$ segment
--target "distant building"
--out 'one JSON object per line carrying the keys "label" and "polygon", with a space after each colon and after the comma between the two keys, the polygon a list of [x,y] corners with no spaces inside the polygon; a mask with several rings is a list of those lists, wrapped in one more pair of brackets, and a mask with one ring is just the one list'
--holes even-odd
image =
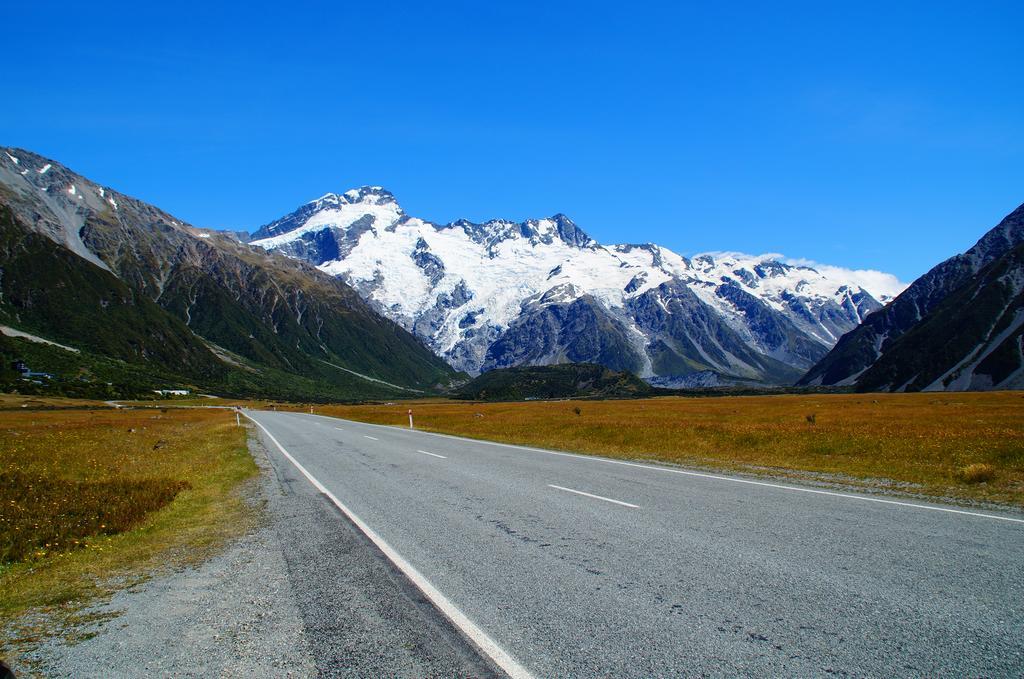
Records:
{"label": "distant building", "polygon": [[161,395],[168,396],[184,396],[189,395],[190,391],[183,389],[163,389],[161,390],[154,390],[154,393]]}
{"label": "distant building", "polygon": [[11,363],[11,368],[19,373],[20,373],[22,379],[32,381],[36,381],[39,379],[53,379],[53,375],[49,373],[32,371],[23,360],[16,360]]}

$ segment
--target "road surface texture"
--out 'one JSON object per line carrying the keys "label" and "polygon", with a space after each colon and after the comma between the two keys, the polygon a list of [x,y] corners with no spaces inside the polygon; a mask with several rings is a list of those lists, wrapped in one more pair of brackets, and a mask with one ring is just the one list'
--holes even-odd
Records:
{"label": "road surface texture", "polygon": [[[287,486],[315,488],[340,507],[335,520],[360,527],[436,604],[497,665],[518,675],[642,677],[684,675],[1020,676],[1024,671],[1024,525],[1020,514],[968,510],[808,488],[475,441],[305,414],[251,411],[279,468],[301,471]],[[305,563],[332,558],[328,544],[310,535],[310,543],[293,545]],[[309,595],[331,606],[331,580]],[[335,597],[340,606],[348,596],[374,596],[372,591]]]}
{"label": "road surface texture", "polygon": [[70,644],[60,635],[45,640],[16,669],[18,676],[77,677],[358,677],[493,676],[498,673],[389,561],[280,454],[270,455],[255,436],[249,446],[262,472],[246,498],[265,507],[263,524],[205,564],[157,576],[86,611],[101,622],[68,631],[80,641]]}

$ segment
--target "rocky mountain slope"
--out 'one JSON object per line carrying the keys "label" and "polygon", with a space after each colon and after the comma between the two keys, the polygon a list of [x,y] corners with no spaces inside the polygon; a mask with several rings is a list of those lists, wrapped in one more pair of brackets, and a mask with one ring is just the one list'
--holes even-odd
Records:
{"label": "rocky mountain slope", "polygon": [[834,349],[801,379],[803,385],[855,385],[862,390],[956,390],[1024,387],[1022,336],[1024,321],[1024,204],[1013,211],[966,252],[946,260],[915,281],[885,309],[869,316],[863,324],[840,339]]}
{"label": "rocky mountain slope", "polygon": [[159,209],[88,180],[55,162],[22,149],[0,149],[0,212],[2,231],[0,258],[0,318],[5,324],[130,363],[148,363],[170,374],[225,392],[315,398],[412,393],[450,380],[454,371],[407,331],[377,314],[346,283],[303,262],[254,248],[229,235],[191,227]]}
{"label": "rocky mountain slope", "polygon": [[464,220],[439,225],[406,215],[392,194],[379,187],[364,187],[341,194],[327,194],[253,233],[252,244],[308,262],[348,283],[378,310],[418,336],[455,367],[473,374],[497,368],[570,362],[594,362],[616,370],[631,370],[653,384],[668,386],[714,385],[733,382],[792,383],[827,353],[837,339],[903,289],[893,276],[791,265],[774,258],[729,253],[702,255],[687,259],[654,244],[602,246],[563,215],[517,223],[498,219],[479,224]]}

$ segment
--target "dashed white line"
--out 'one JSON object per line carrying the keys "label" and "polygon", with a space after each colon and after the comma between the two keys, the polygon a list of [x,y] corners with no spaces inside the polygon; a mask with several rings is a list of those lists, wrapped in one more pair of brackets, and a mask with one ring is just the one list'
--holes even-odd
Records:
{"label": "dashed white line", "polygon": [[371,440],[377,441],[380,440],[376,438],[371,436],[365,435],[363,437]]}
{"label": "dashed white line", "polygon": [[548,484],[549,487],[587,497],[604,501],[631,508],[639,508],[638,505],[633,504],[622,501],[593,494],[582,491],[551,484]]}
{"label": "dashed white line", "polygon": [[340,431],[344,431],[344,429],[340,427],[335,427],[336,430]]}
{"label": "dashed white line", "polygon": [[533,675],[438,590],[413,566],[335,496],[318,480],[313,476],[283,447],[264,425],[253,418],[247,413],[243,413],[261,429],[281,452],[310,482],[316,489],[322,493],[337,507],[384,553],[386,557],[414,583],[427,598],[465,634],[469,637],[474,644],[507,674],[513,679],[533,679]]}
{"label": "dashed white line", "polygon": [[[655,472],[676,474],[699,478],[772,488],[785,491],[799,492],[881,504],[995,520],[1020,524],[1024,524],[1024,519],[1013,517],[889,499],[809,488],[686,470],[605,458],[599,456],[564,452],[464,437],[434,432],[418,431],[415,433],[455,440],[465,443],[487,445],[573,458],[582,461],[631,467]],[[393,426],[346,420],[366,426],[383,428],[391,430],[408,431]]]}
{"label": "dashed white line", "polygon": [[[785,491],[799,492],[888,505],[996,520],[1020,524],[1024,524],[1024,519],[998,515],[875,497],[823,490],[719,475],[605,458],[594,455],[577,454],[477,439],[472,439],[441,433],[420,431],[416,433],[460,441],[465,443],[487,445],[573,458],[581,461],[630,467],[661,473],[670,473],[699,478],[772,488]],[[365,425],[385,428],[395,430],[394,426],[360,423]]]}
{"label": "dashed white line", "polygon": [[416,452],[427,455],[443,459],[447,459],[447,457],[445,456],[426,451],[422,450],[417,450]]}

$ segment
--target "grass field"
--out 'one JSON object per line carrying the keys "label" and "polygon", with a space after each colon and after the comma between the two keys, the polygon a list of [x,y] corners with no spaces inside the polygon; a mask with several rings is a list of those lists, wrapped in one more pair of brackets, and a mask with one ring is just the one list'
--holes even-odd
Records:
{"label": "grass field", "polygon": [[254,514],[237,489],[257,471],[247,451],[244,428],[237,427],[231,411],[209,409],[69,410],[35,410],[18,408],[0,411],[0,628],[0,655],[9,657],[36,635],[55,631],[33,627],[21,617],[28,611],[71,615],[83,602],[129,584],[160,566],[189,563],[202,559],[225,540],[252,525]]}
{"label": "grass field", "polygon": [[391,406],[318,406],[315,412],[375,423],[407,426],[407,408],[413,408],[418,429],[490,440],[631,459],[642,459],[762,474],[790,476],[960,500],[980,500],[1024,506],[1024,393],[792,395],[700,398],[659,398],[642,400],[493,403],[401,403]]}
{"label": "grass field", "polygon": [[69,409],[106,408],[111,406],[102,401],[43,396],[33,396],[13,394],[0,394],[0,411],[7,410],[34,410]]}

